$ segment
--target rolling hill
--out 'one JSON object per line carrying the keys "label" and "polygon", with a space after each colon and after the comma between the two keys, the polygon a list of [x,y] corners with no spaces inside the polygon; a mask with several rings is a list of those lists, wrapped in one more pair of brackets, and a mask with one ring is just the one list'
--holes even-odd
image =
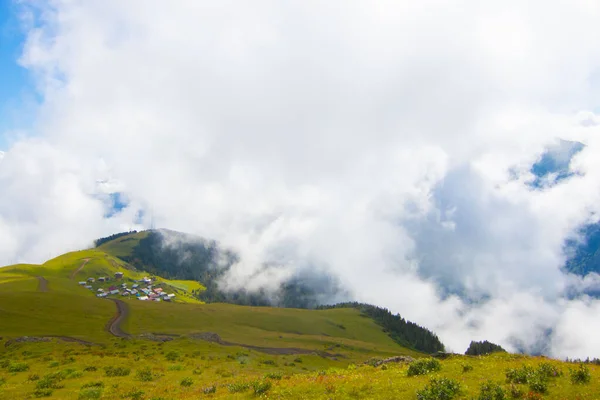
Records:
{"label": "rolling hill", "polygon": [[[444,354],[441,361],[426,358],[427,354],[414,348],[419,339],[432,343],[433,333],[375,306],[351,303],[313,309],[285,308],[202,302],[200,295],[208,289],[198,280],[183,279],[175,273],[162,276],[160,265],[152,265],[146,270],[138,251],[140,244],[153,235],[151,231],[126,233],[103,241],[97,248],[67,253],[39,265],[21,264],[0,268],[0,394],[3,398],[112,399],[164,400],[171,399],[228,398],[333,399],[437,399],[436,390],[453,389],[448,398],[473,398],[491,387],[515,398],[569,398],[594,399],[600,388],[600,367],[593,363],[579,366],[545,358],[506,354],[474,357]],[[169,301],[140,301],[136,295],[123,296],[124,286],[132,292],[140,288],[158,289],[176,295]],[[508,384],[510,370],[526,372],[524,380]],[[120,288],[116,294],[97,297],[113,288]],[[583,381],[574,381],[578,370]],[[165,255],[158,250],[155,260]]]}

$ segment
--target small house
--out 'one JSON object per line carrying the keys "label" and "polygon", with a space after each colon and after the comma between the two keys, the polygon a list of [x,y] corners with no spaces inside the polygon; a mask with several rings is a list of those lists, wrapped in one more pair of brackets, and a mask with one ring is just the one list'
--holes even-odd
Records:
{"label": "small house", "polygon": [[93,287],[89,285],[86,285],[85,288],[88,289],[93,289]]}
{"label": "small house", "polygon": [[149,299],[148,296],[142,296],[138,298],[139,300],[143,301],[147,301]]}
{"label": "small house", "polygon": [[101,288],[100,288],[96,291],[101,293],[105,291]]}
{"label": "small house", "polygon": [[129,296],[130,294],[129,292],[125,291],[121,293],[121,296]]}
{"label": "small house", "polygon": [[115,278],[118,279],[122,279],[124,275],[124,273],[122,272],[116,272],[114,275]]}
{"label": "small house", "polygon": [[170,299],[174,298],[175,296],[175,294],[168,294],[167,298],[168,297]]}
{"label": "small house", "polygon": [[119,290],[115,290],[117,289],[110,291],[110,294],[113,295],[119,294]]}
{"label": "small house", "polygon": [[96,297],[103,298],[107,296],[107,294],[105,293],[100,293],[96,295],[98,296]]}
{"label": "small house", "polygon": [[140,286],[137,284],[133,284],[132,287],[134,289],[136,289]]}
{"label": "small house", "polygon": [[92,277],[91,277],[87,279],[87,282],[94,283],[95,281],[96,280]]}
{"label": "small house", "polygon": [[83,286],[87,285],[86,284],[86,282],[85,281],[81,281],[77,283],[80,285]]}
{"label": "small house", "polygon": [[105,277],[99,277],[98,280],[100,282],[105,282]]}

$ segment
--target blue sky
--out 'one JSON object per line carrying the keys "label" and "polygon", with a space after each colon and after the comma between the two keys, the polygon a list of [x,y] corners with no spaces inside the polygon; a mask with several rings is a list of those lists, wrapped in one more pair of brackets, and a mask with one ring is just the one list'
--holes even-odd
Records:
{"label": "blue sky", "polygon": [[26,128],[30,125],[25,110],[29,107],[24,107],[32,97],[32,92],[31,84],[27,70],[18,65],[18,59],[21,53],[24,40],[24,36],[20,26],[17,11],[17,5],[11,0],[0,0],[0,150],[5,149],[8,145],[7,131]]}

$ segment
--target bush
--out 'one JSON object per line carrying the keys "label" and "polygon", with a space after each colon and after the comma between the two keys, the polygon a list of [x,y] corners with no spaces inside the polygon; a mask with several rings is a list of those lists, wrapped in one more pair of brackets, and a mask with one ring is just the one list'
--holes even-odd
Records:
{"label": "bush", "polygon": [[53,361],[48,364],[48,368],[56,368],[60,366],[60,363],[57,361]]}
{"label": "bush", "polygon": [[178,352],[174,351],[169,351],[165,356],[166,360],[171,361],[176,361],[180,359],[180,355]]}
{"label": "bush", "polygon": [[523,390],[516,385],[515,384],[511,384],[509,390],[510,397],[514,399],[519,399],[523,398],[524,392],[523,394]]}
{"label": "bush", "polygon": [[81,387],[82,389],[89,388],[104,388],[104,383],[101,381],[96,381],[94,382],[90,382],[86,383]]}
{"label": "bush", "polygon": [[275,366],[276,364],[274,360],[262,360],[261,359],[260,364],[267,365]]}
{"label": "bush", "polygon": [[417,400],[451,400],[460,393],[460,384],[456,381],[452,379],[442,378],[432,378],[428,384],[421,390],[417,391]]}
{"label": "bush", "polygon": [[134,400],[142,400],[145,392],[141,390],[137,390],[133,389],[123,396],[125,397],[123,398],[128,398]]}
{"label": "bush", "polygon": [[261,395],[266,393],[270,390],[272,386],[271,382],[267,381],[256,381],[251,384],[253,391],[255,395]]}
{"label": "bush", "polygon": [[469,364],[462,364],[462,372],[465,373],[469,372],[473,370],[473,366]]}
{"label": "bush", "polygon": [[36,389],[33,393],[34,397],[39,398],[52,396],[53,392],[53,390],[51,389]]}
{"label": "bush", "polygon": [[247,391],[250,387],[250,384],[246,383],[234,383],[228,385],[227,388],[228,389],[230,393],[239,393]]}
{"label": "bush", "polygon": [[104,367],[105,372],[105,376],[110,377],[121,377],[130,375],[131,369],[126,367],[120,367],[106,366],[108,367]]}
{"label": "bush", "polygon": [[527,366],[522,366],[521,368],[515,369],[510,369],[506,370],[506,378],[508,383],[523,384],[527,383],[529,381],[530,377],[534,375],[535,371],[531,367]]}
{"label": "bush", "polygon": [[86,389],[83,389],[79,394],[78,399],[81,400],[93,400],[100,399],[102,395],[102,389],[100,388],[90,388]]}
{"label": "bush", "polygon": [[581,363],[578,368],[574,369],[570,369],[570,379],[573,384],[585,384],[589,383],[591,379],[591,375],[588,367]]}
{"label": "bush", "polygon": [[28,381],[36,381],[40,379],[40,376],[37,374],[30,374],[28,377]]}
{"label": "bush", "polygon": [[184,369],[182,365],[178,364],[173,364],[175,365],[171,365],[166,369],[169,371],[182,371]]}
{"label": "bush", "polygon": [[184,387],[188,387],[192,386],[194,382],[192,378],[190,377],[185,377],[180,383],[180,385]]}
{"label": "bush", "polygon": [[211,394],[216,393],[216,389],[217,389],[216,385],[211,385],[213,386],[209,386],[202,389],[202,392],[205,394]]}
{"label": "bush", "polygon": [[265,378],[267,378],[277,380],[281,380],[283,376],[283,374],[279,372],[271,372],[273,373],[269,373],[265,374]]}
{"label": "bush", "polygon": [[529,378],[529,387],[532,392],[543,394],[547,393],[548,389],[548,385],[547,380],[544,376],[538,373],[535,374]]}
{"label": "bush", "polygon": [[24,372],[29,370],[29,365],[26,363],[11,362],[8,366],[7,371],[13,373]]}
{"label": "bush", "polygon": [[44,377],[37,381],[36,386],[37,389],[59,389],[65,387],[59,383],[65,378],[63,372],[54,372],[56,373],[51,373],[44,376]]}
{"label": "bush", "polygon": [[539,364],[537,371],[538,374],[544,377],[548,378],[552,378],[559,377],[563,375],[562,371],[559,368],[552,364],[545,362]]}
{"label": "bush", "polygon": [[154,376],[150,367],[145,367],[137,371],[136,375],[137,379],[143,382],[149,382],[153,380],[154,380]]}
{"label": "bush", "polygon": [[409,364],[409,367],[407,373],[408,377],[427,374],[431,372],[439,371],[441,368],[441,364],[438,359],[430,358],[426,359],[417,360]]}
{"label": "bush", "polygon": [[4,377],[0,377],[0,387],[4,385],[6,383],[6,379]]}
{"label": "bush", "polygon": [[66,380],[67,379],[74,379],[79,378],[84,375],[83,374],[82,372],[74,369],[67,369],[63,371],[62,372],[62,373]]}
{"label": "bush", "polygon": [[505,394],[503,389],[500,385],[492,381],[488,381],[480,386],[480,393],[477,400],[505,400]]}
{"label": "bush", "polygon": [[10,361],[6,359],[0,359],[0,368],[6,368],[10,365]]}
{"label": "bush", "polygon": [[95,366],[86,366],[84,369],[85,372],[93,372],[97,371],[97,367]]}

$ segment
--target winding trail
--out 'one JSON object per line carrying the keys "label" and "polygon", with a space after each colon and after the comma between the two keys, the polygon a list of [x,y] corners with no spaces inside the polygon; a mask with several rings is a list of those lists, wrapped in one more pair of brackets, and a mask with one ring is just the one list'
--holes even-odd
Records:
{"label": "winding trail", "polygon": [[48,282],[45,278],[41,276],[40,276],[35,277],[38,279],[38,289],[36,289],[40,292],[48,292]]}
{"label": "winding trail", "polygon": [[113,335],[117,337],[125,338],[129,338],[131,335],[123,331],[120,325],[127,318],[129,314],[129,307],[124,301],[116,299],[107,299],[116,303],[117,311],[114,317],[108,322],[106,326],[106,330]]}
{"label": "winding trail", "polygon": [[83,263],[75,270],[71,273],[70,279],[73,280],[74,280],[75,276],[80,272],[91,259],[89,258],[85,258],[87,259],[83,259]]}

